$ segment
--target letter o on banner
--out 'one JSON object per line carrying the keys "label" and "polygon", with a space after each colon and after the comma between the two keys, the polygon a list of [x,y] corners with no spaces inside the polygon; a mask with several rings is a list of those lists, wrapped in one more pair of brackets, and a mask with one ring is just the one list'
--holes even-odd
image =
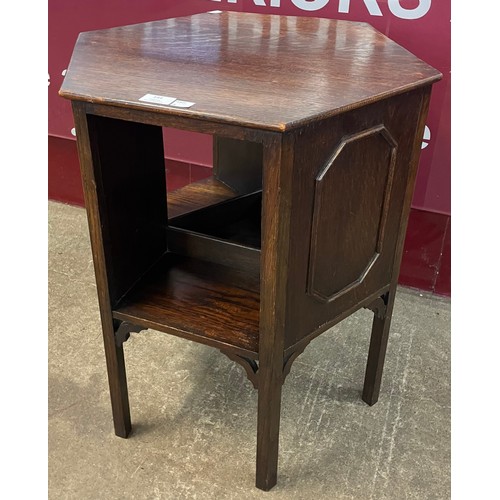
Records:
{"label": "letter o on banner", "polygon": [[401,5],[401,0],[388,0],[388,5],[391,12],[396,16],[402,19],[419,19],[427,14],[431,7],[432,0],[419,0],[419,5],[416,7],[411,9],[403,8]]}
{"label": "letter o on banner", "polygon": [[329,0],[292,0],[292,3],[299,8],[305,11],[315,11],[320,9],[326,6],[329,2]]}

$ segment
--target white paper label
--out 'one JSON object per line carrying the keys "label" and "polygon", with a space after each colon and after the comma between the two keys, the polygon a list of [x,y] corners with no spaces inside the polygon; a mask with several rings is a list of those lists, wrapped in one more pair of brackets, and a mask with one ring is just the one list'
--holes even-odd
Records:
{"label": "white paper label", "polygon": [[187,101],[180,100],[176,100],[169,105],[173,107],[184,108],[189,108],[191,107],[196,103]]}
{"label": "white paper label", "polygon": [[138,99],[140,101],[164,105],[168,105],[172,103],[177,99],[175,98],[151,94],[147,94]]}
{"label": "white paper label", "polygon": [[170,97],[152,94],[147,94],[138,99],[140,101],[169,106],[180,108],[188,108],[192,107],[195,103],[174,98]]}

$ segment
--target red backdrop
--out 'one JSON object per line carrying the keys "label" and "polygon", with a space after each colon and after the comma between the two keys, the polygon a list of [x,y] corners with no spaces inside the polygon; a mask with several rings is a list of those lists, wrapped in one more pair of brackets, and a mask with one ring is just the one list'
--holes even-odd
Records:
{"label": "red backdrop", "polygon": [[[410,220],[400,281],[405,284],[439,293],[450,294],[450,130],[451,126],[450,81],[451,58],[450,51],[450,0],[173,0],[118,0],[96,1],[49,0],[49,198],[73,203],[82,204],[81,188],[72,132],[73,125],[70,104],[57,96],[78,32],[191,14],[215,9],[299,16],[309,16],[363,21],[367,22],[443,73],[443,80],[434,86],[426,130],[422,144],[423,148]],[[167,172],[175,187],[194,178],[201,175],[199,170],[211,165],[211,138],[203,135],[167,130],[165,134],[166,153],[170,161]]]}

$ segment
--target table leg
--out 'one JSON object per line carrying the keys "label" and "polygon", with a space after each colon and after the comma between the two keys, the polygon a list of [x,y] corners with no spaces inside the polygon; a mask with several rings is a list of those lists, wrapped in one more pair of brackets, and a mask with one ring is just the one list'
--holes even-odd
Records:
{"label": "table leg", "polygon": [[386,305],[384,312],[377,311],[374,315],[371,337],[362,398],[365,402],[371,406],[378,401],[386,352],[392,315],[395,293],[395,286],[390,291],[382,297]]}
{"label": "table leg", "polygon": [[103,330],[105,352],[113,418],[115,434],[120,437],[127,438],[131,431],[131,421],[129,405],[127,382],[123,346],[121,342],[118,346],[115,340],[114,331],[110,332]]}
{"label": "table leg", "polygon": [[278,464],[279,442],[280,410],[281,406],[282,376],[282,362],[268,363],[261,361],[259,372],[258,403],[257,446],[256,487],[268,492],[277,482],[277,470]]}
{"label": "table leg", "polygon": [[281,398],[283,378],[288,268],[287,264],[290,251],[291,188],[293,160],[293,144],[290,138],[273,137],[264,147],[263,168],[262,233],[261,264],[261,280],[258,403],[256,487],[268,491],[276,484],[277,476]]}

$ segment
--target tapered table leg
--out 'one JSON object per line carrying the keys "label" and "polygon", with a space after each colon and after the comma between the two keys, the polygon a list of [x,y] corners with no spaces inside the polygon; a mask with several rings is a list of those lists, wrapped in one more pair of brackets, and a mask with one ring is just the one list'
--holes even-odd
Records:
{"label": "tapered table leg", "polygon": [[373,405],[378,401],[382,377],[391,321],[395,292],[394,287],[386,296],[385,301],[387,305],[383,314],[375,313],[372,326],[372,330],[364,383],[362,398],[369,406]]}
{"label": "tapered table leg", "polygon": [[277,475],[279,444],[280,411],[281,405],[282,377],[282,368],[281,371],[278,364],[274,370],[272,366],[264,367],[261,364],[259,378],[258,403],[257,446],[256,483],[257,488],[267,491],[271,489],[277,482]]}
{"label": "tapered table leg", "polygon": [[120,437],[127,438],[131,431],[131,422],[126,375],[123,346],[110,341],[108,336],[104,333],[105,337],[104,340],[107,368],[112,410],[115,434]]}

